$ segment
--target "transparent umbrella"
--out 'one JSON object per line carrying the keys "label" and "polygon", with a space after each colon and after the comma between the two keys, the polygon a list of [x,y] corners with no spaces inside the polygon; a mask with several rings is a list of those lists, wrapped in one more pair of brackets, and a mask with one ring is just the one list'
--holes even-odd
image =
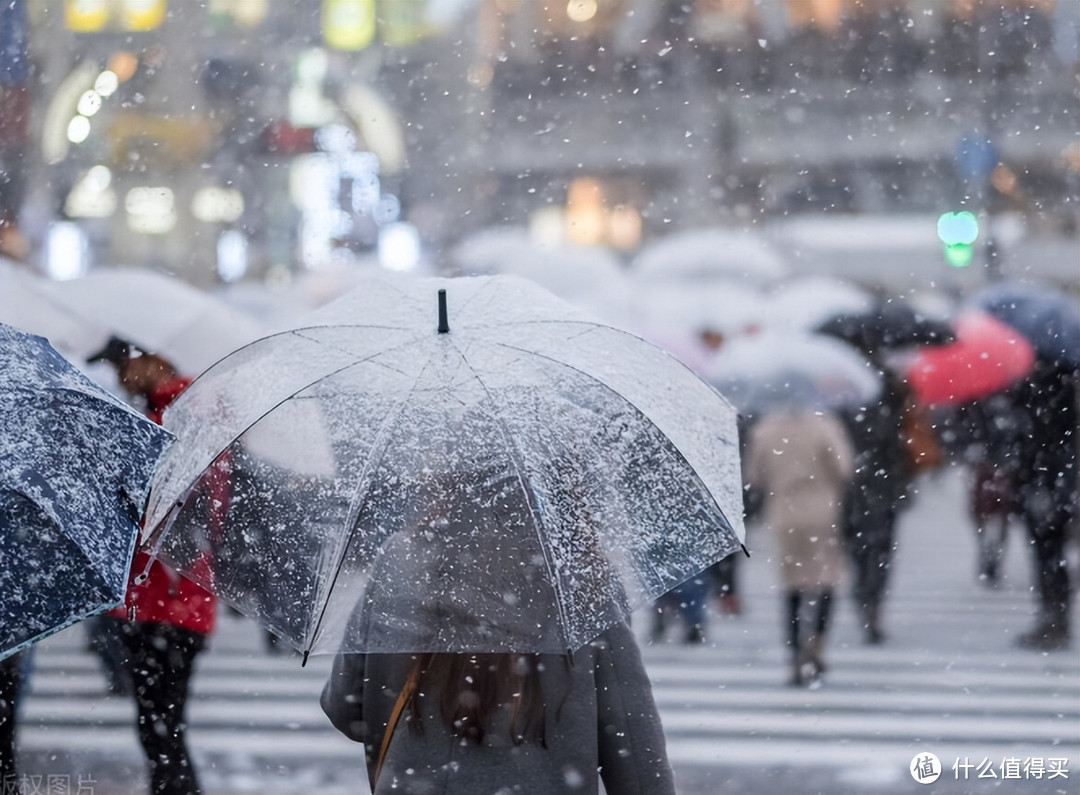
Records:
{"label": "transparent umbrella", "polygon": [[[236,352],[200,376],[167,412],[164,422],[181,440],[157,473],[146,523],[159,556],[195,580],[201,576],[186,565],[208,547],[214,559],[204,584],[305,652],[506,651],[564,652],[586,643],[613,623],[741,546],[741,485],[734,409],[683,365],[639,338],[599,323],[527,281],[511,277],[374,281],[314,314],[311,326],[266,337]],[[191,489],[207,466],[228,448],[235,482],[228,533],[218,538],[205,525]],[[249,442],[258,431],[264,450],[268,439],[280,439],[272,461]],[[437,291],[444,290],[446,311],[437,326]],[[298,440],[291,458],[286,438]]]}
{"label": "transparent umbrella", "polygon": [[43,339],[0,324],[0,517],[0,658],[84,618],[122,604],[137,531],[153,467],[171,439],[168,433],[88,380]]}
{"label": "transparent umbrella", "polygon": [[98,333],[86,335],[87,350],[79,352],[83,356],[101,347],[108,336],[116,335],[132,342],[142,349],[163,355],[185,373],[198,373],[226,354],[261,335],[265,331],[259,323],[215,297],[176,278],[148,270],[116,268],[96,271],[78,279],[50,284],[51,298]]}
{"label": "transparent umbrella", "polygon": [[732,400],[741,413],[747,416],[758,416],[779,408],[837,409],[864,406],[879,395],[882,387],[880,371],[850,345],[829,337],[782,331],[773,331],[735,339],[725,345],[705,369],[704,377]]}

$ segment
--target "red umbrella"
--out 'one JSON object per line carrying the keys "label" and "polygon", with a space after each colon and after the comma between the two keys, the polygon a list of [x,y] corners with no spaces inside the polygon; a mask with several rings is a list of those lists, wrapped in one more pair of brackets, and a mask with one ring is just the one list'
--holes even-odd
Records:
{"label": "red umbrella", "polygon": [[985,313],[971,312],[959,316],[954,323],[956,340],[949,344],[923,347],[912,357],[906,369],[906,376],[918,403],[934,405],[955,405],[980,398],[1008,387],[1031,372],[1034,361],[1034,350],[1031,344],[1015,330]]}

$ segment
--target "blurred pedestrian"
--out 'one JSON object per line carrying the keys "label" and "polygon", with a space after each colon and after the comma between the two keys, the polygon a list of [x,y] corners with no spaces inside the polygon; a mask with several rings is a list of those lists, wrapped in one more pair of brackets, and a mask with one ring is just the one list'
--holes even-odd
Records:
{"label": "blurred pedestrian", "polygon": [[1020,647],[1046,651],[1068,648],[1070,638],[1070,616],[1073,590],[1070,578],[1066,548],[1070,535],[1075,533],[1080,493],[1078,485],[1078,435],[1080,431],[1080,410],[1078,406],[1077,373],[1066,365],[1037,358],[1035,368],[1030,376],[1013,388],[1013,397],[1023,423],[1016,451],[1016,498],[1034,557],[1036,588],[1038,603],[1036,620],[1032,629],[1017,638]]}
{"label": "blurred pedestrian", "polygon": [[122,637],[120,633],[120,624],[119,620],[109,616],[96,615],[86,619],[83,623],[87,636],[88,649],[99,656],[106,679],[106,687],[109,693],[115,695],[131,695],[131,686],[124,661],[126,654]]}
{"label": "blurred pedestrian", "polygon": [[664,641],[668,627],[668,619],[672,614],[676,615],[683,628],[683,641],[687,644],[705,643],[706,605],[710,596],[710,574],[706,571],[692,577],[661,596],[654,604],[654,613],[651,641],[657,643]]}
{"label": "blurred pedestrian", "polygon": [[996,586],[1002,577],[1009,524],[1020,513],[1016,493],[1019,435],[1021,426],[1013,398],[1008,392],[999,392],[960,407],[956,427],[962,460],[968,471],[969,496],[968,508],[976,534],[978,581],[990,587]]}
{"label": "blurred pedestrian", "polygon": [[[133,689],[137,709],[138,735],[148,762],[151,795],[195,795],[201,791],[187,746],[185,708],[194,661],[214,627],[216,597],[193,582],[183,578],[160,561],[151,562],[146,552],[140,550],[135,554],[125,607],[108,614],[104,619],[115,621],[126,652],[124,661]],[[133,345],[114,337],[89,362],[104,360],[115,366],[121,384],[133,399],[140,400],[147,416],[160,424],[164,410],[192,380],[178,375],[174,367],[160,355],[138,351]],[[217,499],[209,501],[218,511],[228,500]]]}
{"label": "blurred pedestrian", "polygon": [[910,390],[905,381],[887,368],[882,368],[882,393],[876,404],[842,412],[841,418],[847,428],[855,454],[854,475],[847,496],[843,524],[844,542],[853,566],[853,595],[861,615],[865,642],[878,645],[885,640],[881,612],[886,593],[896,539],[895,532],[900,512],[910,504],[909,489],[915,474],[915,466],[905,439],[905,413],[911,408]]}
{"label": "blurred pedestrian", "polygon": [[18,792],[18,780],[16,749],[17,704],[20,686],[20,661],[21,655],[17,653],[0,660],[0,792]]}
{"label": "blurred pedestrian", "polygon": [[839,586],[846,566],[841,535],[842,505],[853,475],[853,451],[844,426],[834,415],[805,408],[773,411],[758,421],[750,431],[747,453],[746,474],[749,486],[762,494],[764,519],[776,538],[781,580],[785,591],[786,611],[785,641],[791,652],[791,685],[818,685],[825,670],[823,654],[834,590]]}

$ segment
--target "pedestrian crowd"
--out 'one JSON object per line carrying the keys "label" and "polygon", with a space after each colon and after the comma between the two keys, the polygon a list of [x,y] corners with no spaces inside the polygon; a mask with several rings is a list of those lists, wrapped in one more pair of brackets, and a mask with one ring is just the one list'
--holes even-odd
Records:
{"label": "pedestrian crowd", "polygon": [[[923,331],[896,335],[842,332],[824,322],[816,331],[833,334],[852,344],[880,376],[880,389],[873,401],[830,405],[785,405],[744,413],[744,476],[746,517],[772,531],[782,590],[783,642],[790,652],[790,684],[815,687],[822,684],[824,644],[837,589],[847,582],[866,644],[879,645],[888,641],[884,618],[894,554],[902,539],[897,537],[898,518],[918,500],[918,477],[947,465],[961,466],[967,475],[968,511],[978,550],[972,576],[988,587],[1000,585],[1009,526],[1023,533],[1022,545],[1030,551],[1035,614],[1032,626],[1014,639],[1016,647],[1051,652],[1069,647],[1075,572],[1070,571],[1069,545],[1077,543],[1080,498],[1078,384],[1077,339],[1045,319],[1047,344],[1034,345],[1029,368],[999,386],[970,395],[961,389],[944,400],[930,400],[906,378],[915,352],[932,346],[947,354],[962,344],[945,326],[948,317],[930,319],[911,309]],[[657,601],[657,617],[675,613],[688,625],[685,643],[705,640],[706,605],[717,596],[715,580],[703,576]],[[895,327],[902,299],[882,299],[876,310],[862,313],[864,323],[891,315]],[[1070,300],[1047,288],[1038,299],[1054,306]],[[703,332],[703,345],[716,351],[718,332],[712,326]],[[653,640],[664,639],[665,620],[657,618]],[[1058,310],[1076,322],[1075,307]],[[1029,335],[1039,342],[1038,325]],[[1021,299],[1006,304],[1013,310]]]}
{"label": "pedestrian crowd", "polygon": [[[849,338],[881,381],[874,401],[812,407],[793,403],[742,416],[744,510],[773,533],[782,597],[779,609],[793,687],[820,687],[826,671],[826,643],[840,589],[849,584],[867,645],[887,643],[884,615],[899,515],[918,498],[914,486],[920,474],[954,460],[970,471],[970,514],[979,549],[973,575],[989,587],[1000,582],[1008,527],[1022,524],[1032,556],[1036,622],[1015,641],[1022,648],[1050,651],[1068,648],[1073,587],[1066,545],[1077,540],[1078,370],[1073,362],[1038,353],[1026,373],[985,394],[943,405],[924,405],[907,380],[897,350],[954,344],[949,333],[887,345]],[[493,791],[509,781],[529,779],[532,792],[595,791],[601,779],[611,792],[674,792],[663,734],[633,630],[621,620],[583,648],[563,654],[340,654],[322,696],[322,706],[334,727],[363,746],[372,791],[443,792]],[[201,791],[186,740],[185,706],[196,659],[214,630],[215,596],[142,552],[134,558],[126,605],[86,624],[92,646],[101,656],[111,691],[133,697],[152,794],[187,795]],[[705,643],[709,600],[723,613],[741,614],[737,557],[728,558],[691,578],[657,600],[650,638],[662,643],[673,618],[682,624],[684,643]],[[159,424],[164,410],[189,384],[166,359],[114,337],[94,359],[114,366],[120,385]],[[4,776],[13,778],[15,730],[20,678],[25,678],[31,658],[23,653],[0,662],[0,757]],[[199,484],[209,532],[228,533],[231,488],[245,488],[223,453]],[[721,349],[724,342],[710,329],[710,345]]]}

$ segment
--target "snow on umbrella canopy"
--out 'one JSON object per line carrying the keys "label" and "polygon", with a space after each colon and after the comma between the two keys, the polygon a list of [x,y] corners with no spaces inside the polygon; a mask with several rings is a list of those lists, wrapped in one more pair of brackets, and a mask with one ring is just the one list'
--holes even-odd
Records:
{"label": "snow on umbrella canopy", "polygon": [[817,410],[836,410],[867,405],[880,395],[882,388],[881,372],[862,355],[848,344],[827,336],[780,330],[737,338],[724,344],[705,370],[704,377],[732,400],[741,413],[749,417],[757,417],[775,410],[798,408]]}
{"label": "snow on umbrella canopy", "polygon": [[221,357],[264,333],[264,327],[216,297],[193,287],[180,279],[153,271],[133,268],[100,269],[78,279],[49,283],[49,296],[55,303],[86,323],[88,331],[84,338],[92,349],[99,348],[106,338],[113,335],[130,340],[143,350],[161,354],[185,373],[198,373]]}
{"label": "snow on umbrella canopy", "polygon": [[168,433],[91,382],[64,359],[44,340],[0,323],[0,539],[0,658],[79,620],[123,603],[131,557],[153,467],[171,440]]}
{"label": "snow on umbrella canopy", "polygon": [[[735,411],[725,400],[684,366],[639,338],[596,322],[529,282],[510,276],[436,280],[375,281],[315,313],[310,326],[270,336],[239,350],[203,374],[167,411],[164,422],[181,439],[155,477],[148,519],[159,555],[183,572],[202,548],[213,549],[209,588],[305,652],[504,651],[562,652],[582,646],[617,620],[742,546],[741,493]],[[189,491],[206,467],[228,448],[235,486],[224,538],[214,538]],[[436,331],[436,294],[445,289],[450,318],[446,333]],[[287,440],[307,438],[324,449],[315,452]]]}

